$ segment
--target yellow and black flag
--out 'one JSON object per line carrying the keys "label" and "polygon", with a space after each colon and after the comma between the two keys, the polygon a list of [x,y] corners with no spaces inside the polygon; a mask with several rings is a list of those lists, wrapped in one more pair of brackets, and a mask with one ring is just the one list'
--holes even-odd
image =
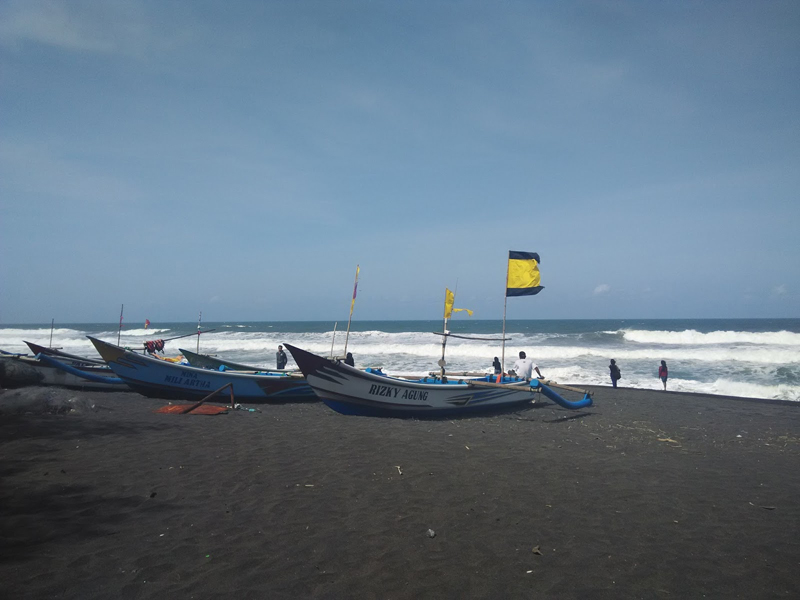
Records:
{"label": "yellow and black flag", "polygon": [[507,286],[506,297],[534,295],[539,293],[545,287],[540,285],[540,273],[539,268],[540,258],[538,253],[534,253],[514,251],[509,251],[509,258],[507,276]]}

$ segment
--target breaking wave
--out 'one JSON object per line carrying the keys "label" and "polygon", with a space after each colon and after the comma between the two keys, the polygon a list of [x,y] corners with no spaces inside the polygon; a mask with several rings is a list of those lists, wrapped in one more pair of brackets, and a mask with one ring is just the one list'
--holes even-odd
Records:
{"label": "breaking wave", "polygon": [[755,344],[762,345],[773,345],[800,346],[800,334],[788,331],[766,332],[726,331],[716,331],[705,333],[691,329],[682,331],[623,330],[621,332],[626,341],[644,344],[689,345]]}

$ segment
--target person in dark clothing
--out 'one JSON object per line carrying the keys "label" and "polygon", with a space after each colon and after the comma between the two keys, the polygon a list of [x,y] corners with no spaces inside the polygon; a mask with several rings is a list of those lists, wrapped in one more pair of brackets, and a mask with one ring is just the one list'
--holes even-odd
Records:
{"label": "person in dark clothing", "polygon": [[611,380],[612,382],[612,387],[615,388],[617,387],[617,382],[621,377],[621,372],[614,359],[611,359],[609,367]]}
{"label": "person in dark clothing", "polygon": [[276,356],[277,369],[281,370],[285,368],[288,359],[283,349],[282,345],[278,345],[278,350]]}
{"label": "person in dark clothing", "polygon": [[493,364],[494,374],[499,376],[502,372],[502,367],[498,357],[494,357]]}
{"label": "person in dark clothing", "polygon": [[667,384],[668,374],[668,370],[666,362],[662,360],[658,371],[658,375],[661,380],[663,384],[664,390],[666,390]]}
{"label": "person in dark clothing", "polygon": [[347,352],[345,360],[344,363],[350,366],[354,367],[354,360],[353,356],[351,352]]}

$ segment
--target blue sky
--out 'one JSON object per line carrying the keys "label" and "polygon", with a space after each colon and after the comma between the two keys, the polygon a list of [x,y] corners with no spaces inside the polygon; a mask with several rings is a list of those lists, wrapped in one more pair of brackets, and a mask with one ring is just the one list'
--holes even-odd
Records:
{"label": "blue sky", "polygon": [[2,0],[0,15],[0,322],[115,322],[124,302],[127,320],[193,321],[202,309],[204,320],[346,320],[357,263],[362,269],[354,319],[441,318],[445,286],[457,290],[456,305],[476,310],[475,318],[501,318],[508,250],[539,252],[544,291],[534,298],[509,299],[508,318],[800,317],[800,4],[796,2],[463,2],[411,1],[219,2]]}

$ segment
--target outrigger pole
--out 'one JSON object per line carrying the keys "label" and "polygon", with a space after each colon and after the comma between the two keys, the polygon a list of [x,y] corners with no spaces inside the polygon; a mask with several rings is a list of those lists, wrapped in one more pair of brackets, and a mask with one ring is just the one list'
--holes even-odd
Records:
{"label": "outrigger pole", "polygon": [[358,277],[359,277],[360,267],[361,266],[357,265],[354,287],[353,296],[351,303],[350,315],[349,316],[344,351],[345,357],[347,353],[347,348],[349,337],[350,328],[354,306],[355,301],[357,293]]}
{"label": "outrigger pole", "polygon": [[[172,337],[160,340],[162,342],[166,343],[166,342],[184,338],[196,335],[199,337],[200,334],[208,333],[216,331],[216,329],[213,329],[202,331],[198,329],[197,333],[190,333]],[[143,351],[143,355],[146,350],[147,346],[146,347],[147,342],[144,343],[145,349]]]}

